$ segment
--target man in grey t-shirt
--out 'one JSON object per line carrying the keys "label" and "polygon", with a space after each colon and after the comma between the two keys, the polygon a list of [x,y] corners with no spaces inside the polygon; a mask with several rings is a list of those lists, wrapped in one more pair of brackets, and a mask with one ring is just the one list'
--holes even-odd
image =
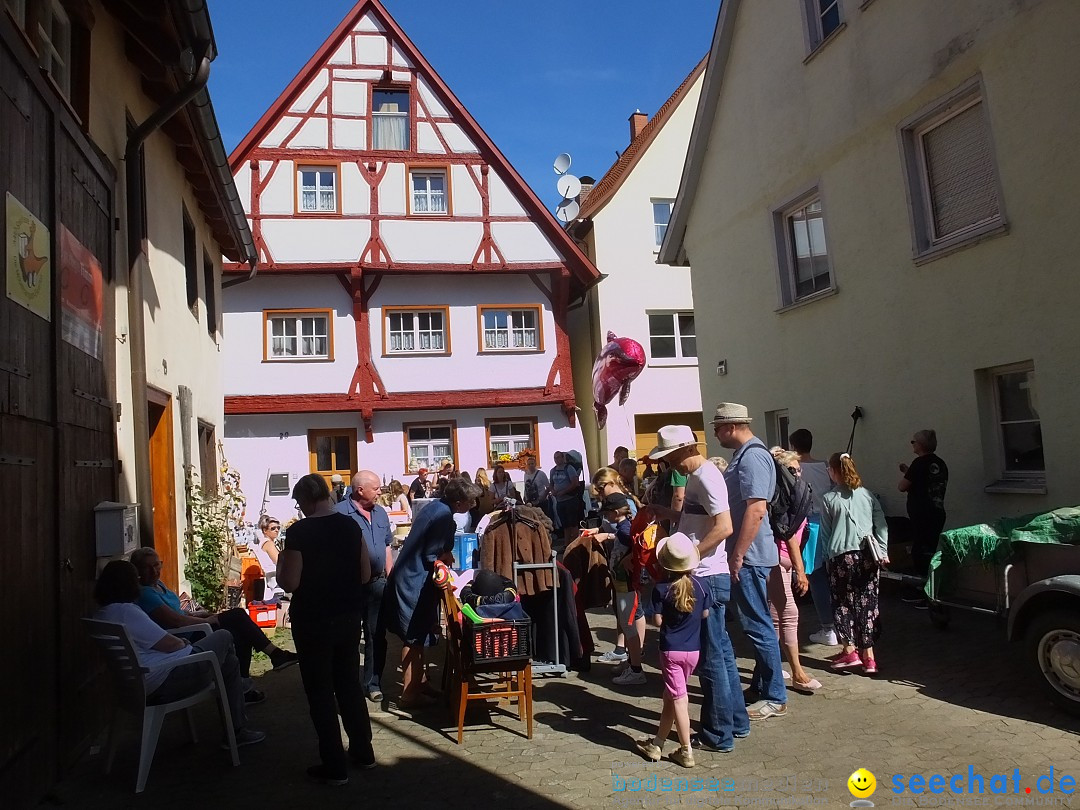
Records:
{"label": "man in grey t-shirt", "polygon": [[732,538],[728,543],[729,567],[733,584],[733,593],[745,633],[755,648],[756,664],[747,693],[755,701],[747,708],[751,721],[785,716],[787,712],[786,691],[783,680],[778,636],[772,622],[767,595],[767,582],[771,569],[779,564],[779,553],[768,517],[768,506],[776,487],[775,465],[769,449],[750,431],[751,418],[745,406],[732,403],[719,403],[712,425],[716,436],[722,446],[735,452],[724,476],[727,483],[733,528]]}

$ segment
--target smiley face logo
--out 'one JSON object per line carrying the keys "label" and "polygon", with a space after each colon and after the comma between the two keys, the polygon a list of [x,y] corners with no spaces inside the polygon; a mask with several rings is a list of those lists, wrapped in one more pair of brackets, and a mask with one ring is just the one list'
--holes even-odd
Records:
{"label": "smiley face logo", "polygon": [[849,776],[847,783],[849,791],[854,798],[861,799],[869,798],[876,791],[876,779],[873,773],[864,768],[860,768]]}

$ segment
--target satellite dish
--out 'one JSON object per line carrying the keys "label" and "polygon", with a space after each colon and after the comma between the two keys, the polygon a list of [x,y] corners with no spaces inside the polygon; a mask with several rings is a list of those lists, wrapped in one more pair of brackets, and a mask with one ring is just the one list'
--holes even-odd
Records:
{"label": "satellite dish", "polygon": [[577,201],[572,199],[564,199],[558,206],[555,213],[557,218],[562,222],[567,223],[575,219],[580,211],[580,207]]}
{"label": "satellite dish", "polygon": [[554,172],[559,175],[561,175],[568,171],[571,165],[571,156],[567,153],[561,153],[556,158],[553,165]]}
{"label": "satellite dish", "polygon": [[565,198],[572,199],[577,197],[580,193],[581,189],[581,181],[576,176],[569,174],[564,174],[557,180],[557,191]]}

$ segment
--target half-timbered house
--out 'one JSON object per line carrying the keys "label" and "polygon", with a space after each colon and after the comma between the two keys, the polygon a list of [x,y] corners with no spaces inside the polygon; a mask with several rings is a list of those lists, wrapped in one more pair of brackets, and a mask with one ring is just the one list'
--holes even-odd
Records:
{"label": "half-timbered house", "polygon": [[259,277],[228,292],[225,302],[226,447],[231,462],[241,471],[250,501],[263,496],[262,508],[288,514],[292,481],[311,470],[329,476],[367,467],[390,479],[451,459],[458,469],[472,471],[532,450],[546,467],[554,450],[581,450],[566,322],[568,307],[599,279],[596,271],[379,1],[361,0],[232,153],[230,162],[247,209],[260,259]]}

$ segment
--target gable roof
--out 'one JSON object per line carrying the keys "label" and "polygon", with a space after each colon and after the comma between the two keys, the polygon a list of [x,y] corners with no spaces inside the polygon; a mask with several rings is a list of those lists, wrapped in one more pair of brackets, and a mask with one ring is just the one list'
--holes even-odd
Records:
{"label": "gable roof", "polygon": [[676,110],[705,68],[708,60],[707,55],[694,68],[674,92],[653,116],[648,123],[589,193],[579,214],[578,219],[588,219],[597,213],[609,202],[655,139],[658,134]]}
{"label": "gable roof", "polygon": [[662,246],[657,259],[657,263],[685,266],[689,264],[684,247],[684,240],[688,221],[700,181],[701,171],[714,123],[725,71],[731,48],[736,19],[741,0],[722,0],[706,69],[706,75],[699,100],[679,190]]}
{"label": "gable roof", "polygon": [[294,101],[357,25],[366,13],[371,12],[385,28],[387,34],[426,79],[459,125],[471,136],[481,155],[500,175],[538,226],[559,252],[573,275],[586,288],[600,281],[599,272],[557,221],[409,38],[379,0],[359,0],[334,31],[233,151],[228,159],[234,173],[281,117],[286,114]]}

